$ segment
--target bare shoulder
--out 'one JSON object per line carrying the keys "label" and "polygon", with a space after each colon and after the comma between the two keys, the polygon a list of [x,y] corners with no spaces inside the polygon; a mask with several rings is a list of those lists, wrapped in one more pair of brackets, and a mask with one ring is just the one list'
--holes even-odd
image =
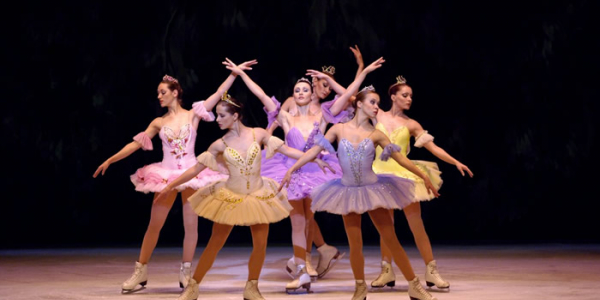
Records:
{"label": "bare shoulder", "polygon": [[420,123],[415,120],[411,118],[407,121],[406,126],[411,134],[411,135],[415,136],[419,134],[423,129]]}
{"label": "bare shoulder", "polygon": [[163,126],[164,120],[164,118],[162,117],[158,117],[154,119],[153,119],[149,126],[150,127],[157,130],[161,130],[159,129]]}
{"label": "bare shoulder", "polygon": [[266,137],[270,136],[271,134],[268,133],[265,129],[258,127],[253,127],[252,129],[257,140],[262,140]]}
{"label": "bare shoulder", "polygon": [[214,152],[224,152],[226,146],[221,137],[215,141],[209,146],[209,151]]}

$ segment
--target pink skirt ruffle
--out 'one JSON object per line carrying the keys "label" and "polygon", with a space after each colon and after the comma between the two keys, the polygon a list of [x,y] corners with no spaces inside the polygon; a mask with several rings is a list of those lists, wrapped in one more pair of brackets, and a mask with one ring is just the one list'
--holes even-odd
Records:
{"label": "pink skirt ruffle", "polygon": [[[137,170],[130,178],[135,187],[136,191],[147,193],[154,192],[160,192],[171,182],[177,178],[187,170],[185,169],[181,169],[175,170],[163,168],[161,162],[157,162],[143,167]],[[213,182],[221,180],[226,180],[229,176],[206,168],[195,177],[186,183],[180,185],[176,188],[179,192],[188,188],[197,190]]]}

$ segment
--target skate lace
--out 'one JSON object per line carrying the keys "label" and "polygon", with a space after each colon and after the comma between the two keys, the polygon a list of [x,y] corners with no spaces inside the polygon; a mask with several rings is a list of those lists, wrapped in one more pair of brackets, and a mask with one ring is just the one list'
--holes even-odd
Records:
{"label": "skate lace", "polygon": [[376,281],[379,280],[381,280],[383,276],[387,275],[390,271],[389,268],[385,267],[382,267],[381,270],[381,272],[376,279]]}
{"label": "skate lace", "polygon": [[417,293],[419,298],[424,300],[431,299],[434,297],[426,291],[425,290],[421,285],[420,283],[417,284],[413,284],[413,292]]}
{"label": "skate lace", "polygon": [[134,281],[140,276],[142,272],[141,268],[135,268],[134,272],[131,277],[127,280],[127,283],[129,283]]}

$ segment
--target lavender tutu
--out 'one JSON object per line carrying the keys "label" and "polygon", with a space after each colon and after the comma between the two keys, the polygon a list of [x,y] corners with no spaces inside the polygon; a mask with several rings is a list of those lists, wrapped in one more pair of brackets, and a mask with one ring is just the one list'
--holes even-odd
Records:
{"label": "lavender tutu", "polygon": [[[391,175],[377,175],[373,172],[372,167],[375,151],[373,142],[367,138],[360,142],[356,148],[347,139],[342,139],[338,148],[338,156],[343,173],[342,178],[333,180],[317,187],[311,192],[312,200],[311,210],[316,211],[324,211],[335,214],[344,215],[351,213],[361,214],[378,208],[393,209],[401,209],[411,204],[414,197],[414,185],[413,181]],[[320,135],[314,142],[327,148],[332,146]],[[389,150],[387,152],[400,150]],[[391,148],[395,145],[390,144]]]}
{"label": "lavender tutu", "polygon": [[[318,155],[320,159],[328,163],[336,173],[334,175],[328,168],[325,173],[321,170],[319,166],[314,163],[308,163],[292,174],[291,181],[287,190],[288,200],[292,201],[310,197],[311,191],[316,187],[330,180],[341,177],[342,170],[336,155],[327,153]],[[265,159],[265,155],[263,150],[263,164],[261,170],[261,175],[268,178],[271,178],[280,183],[289,168],[297,161],[279,153],[275,154],[272,159]],[[286,137],[286,142],[288,146],[305,152],[314,145],[314,136],[319,133],[318,123],[316,123],[306,142],[300,132],[295,126],[291,128]]]}

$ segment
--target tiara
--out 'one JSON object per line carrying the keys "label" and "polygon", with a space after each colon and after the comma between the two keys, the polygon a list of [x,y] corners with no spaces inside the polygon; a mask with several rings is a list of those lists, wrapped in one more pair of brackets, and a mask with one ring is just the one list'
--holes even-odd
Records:
{"label": "tiara", "polygon": [[375,92],[375,87],[374,89],[373,85],[368,85],[370,86],[366,86],[362,89],[361,89],[359,93],[362,92]]}
{"label": "tiara", "polygon": [[322,68],[322,72],[326,73],[330,75],[334,75],[335,73],[335,67],[333,66],[323,66]]}
{"label": "tiara", "polygon": [[178,80],[173,77],[169,75],[164,75],[162,80],[164,81],[171,82],[178,82]]}
{"label": "tiara", "polygon": [[391,85],[388,89],[388,93],[391,97],[391,92],[394,87],[402,84],[406,84],[407,82],[407,80],[402,76],[397,76],[396,79],[397,82]]}
{"label": "tiara", "polygon": [[296,83],[304,82],[310,84],[308,85],[313,85],[311,84],[313,83],[306,78],[302,77],[303,78],[298,79]]}
{"label": "tiara", "polygon": [[407,82],[407,80],[402,76],[397,76],[396,79],[397,80],[396,84],[406,84]]}
{"label": "tiara", "polygon": [[240,105],[239,105],[235,103],[231,100],[231,95],[226,92],[228,91],[225,91],[222,96],[221,99],[221,100],[226,102],[230,104],[239,108],[241,108]]}

